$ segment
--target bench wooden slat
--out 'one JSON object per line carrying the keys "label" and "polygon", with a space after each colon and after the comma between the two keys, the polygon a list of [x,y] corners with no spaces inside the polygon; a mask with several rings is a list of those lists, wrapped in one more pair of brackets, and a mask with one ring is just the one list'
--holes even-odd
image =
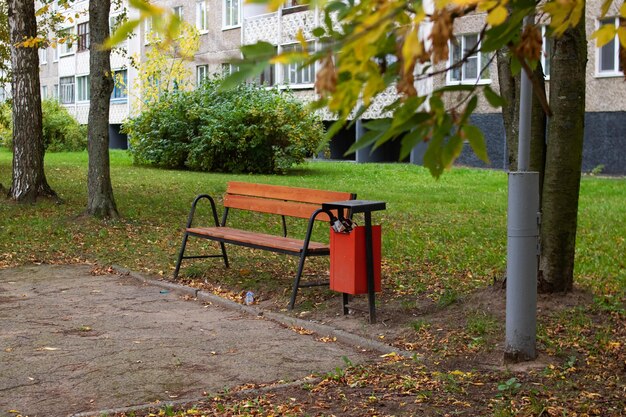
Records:
{"label": "bench wooden slat", "polygon": [[[238,195],[226,194],[224,197],[224,206],[226,207],[288,216],[309,219],[315,210],[319,209],[320,205],[304,203],[299,203],[291,201],[284,201]],[[330,220],[325,213],[320,213],[316,219],[326,221]]]}
{"label": "bench wooden slat", "polygon": [[[274,249],[295,253],[297,254],[302,252],[303,242],[302,240],[272,235],[253,232],[225,227],[201,227],[199,228],[188,228],[186,232],[198,235],[216,238],[221,240],[232,241],[261,246]],[[317,254],[322,253],[329,253],[329,245],[317,242],[309,242],[308,252]]]}
{"label": "bench wooden slat", "polygon": [[320,205],[321,203],[337,201],[350,200],[355,197],[350,193],[344,192],[322,190],[285,186],[239,182],[234,182],[230,181],[227,187],[227,194],[232,194],[248,196],[254,196],[279,200],[292,201]]}

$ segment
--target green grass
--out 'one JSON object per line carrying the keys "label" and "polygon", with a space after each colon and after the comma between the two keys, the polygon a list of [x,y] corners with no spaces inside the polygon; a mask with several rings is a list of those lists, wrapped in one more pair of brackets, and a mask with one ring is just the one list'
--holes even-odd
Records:
{"label": "green grass", "polygon": [[[373,214],[375,223],[383,223],[383,259],[386,288],[405,294],[426,291],[438,293],[462,293],[483,286],[504,275],[506,255],[506,224],[507,180],[505,172],[462,168],[455,168],[436,181],[424,168],[407,164],[367,164],[312,162],[283,176],[215,174],[167,170],[133,166],[127,153],[114,150],[111,154],[111,171],[115,196],[123,220],[111,222],[79,217],[86,204],[87,153],[58,153],[46,155],[46,173],[49,183],[66,202],[60,206],[48,201],[35,205],[18,205],[0,199],[0,265],[7,266],[27,263],[88,260],[116,264],[140,271],[171,275],[190,204],[194,196],[200,193],[221,196],[228,181],[235,180],[356,192],[360,198],[387,201],[387,210]],[[575,271],[577,283],[599,295],[621,292],[626,286],[626,270],[623,255],[626,251],[626,179],[585,177],[582,181]],[[278,263],[273,255],[262,252],[250,258],[247,249],[233,252],[233,270],[237,272],[224,281],[235,286],[259,279],[249,271],[262,271],[279,276],[295,272],[295,259],[281,256]],[[280,232],[280,221],[260,216],[233,213],[232,224]],[[6,187],[10,185],[11,154],[0,148],[0,183]],[[188,270],[190,275],[205,276],[216,269],[216,260],[204,260]],[[316,239],[327,240],[327,229],[322,226],[316,232]],[[305,227],[301,222],[290,222],[290,228]],[[204,245],[196,242],[194,248],[200,250]]]}

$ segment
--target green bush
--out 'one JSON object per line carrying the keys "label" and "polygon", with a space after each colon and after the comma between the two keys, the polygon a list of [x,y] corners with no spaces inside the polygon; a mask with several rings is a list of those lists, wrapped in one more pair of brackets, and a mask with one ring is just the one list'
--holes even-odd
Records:
{"label": "green bush", "polygon": [[55,100],[51,99],[42,100],[44,146],[48,152],[79,151],[85,150],[87,146],[87,126],[79,124],[77,120],[69,113],[69,111]]}
{"label": "green bush", "polygon": [[224,92],[217,90],[221,79],[215,78],[205,82],[201,88],[189,92],[177,91],[163,95],[160,100],[123,126],[127,134],[135,162],[170,168],[186,168],[203,171],[245,173],[266,173],[283,172],[315,153],[323,139],[323,126],[320,120],[310,112],[290,92],[268,89],[252,84],[242,84],[233,90]]}
{"label": "green bush", "polygon": [[0,104],[0,146],[11,147],[12,133],[12,111],[10,101],[6,101]]}
{"label": "green bush", "polygon": [[[77,120],[70,114],[68,110],[53,99],[42,100],[44,146],[47,152],[78,151],[86,150],[87,145],[87,126],[79,124]],[[7,148],[12,148],[12,127],[11,106],[9,102],[5,102],[0,108],[0,143]]]}

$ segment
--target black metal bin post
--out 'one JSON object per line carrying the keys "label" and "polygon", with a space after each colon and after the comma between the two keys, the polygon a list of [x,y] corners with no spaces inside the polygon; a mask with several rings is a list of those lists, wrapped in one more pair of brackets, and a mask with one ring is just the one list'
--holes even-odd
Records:
{"label": "black metal bin post", "polygon": [[[327,210],[337,210],[340,219],[344,219],[344,210],[347,210],[350,216],[357,213],[364,213],[365,226],[365,244],[367,283],[369,312],[369,323],[376,323],[375,298],[374,263],[372,240],[371,212],[378,211],[386,209],[386,203],[382,201],[358,200],[348,200],[345,201],[322,203],[322,209]],[[348,294],[343,293],[342,300],[342,307],[345,315],[347,312],[347,308]]]}

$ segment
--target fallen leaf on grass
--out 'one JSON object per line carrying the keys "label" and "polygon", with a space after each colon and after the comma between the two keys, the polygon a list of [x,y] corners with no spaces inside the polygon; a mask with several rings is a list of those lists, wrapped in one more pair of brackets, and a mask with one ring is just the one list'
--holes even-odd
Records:
{"label": "fallen leaf on grass", "polygon": [[59,350],[59,348],[51,347],[44,347],[36,349],[38,351],[54,351]]}

